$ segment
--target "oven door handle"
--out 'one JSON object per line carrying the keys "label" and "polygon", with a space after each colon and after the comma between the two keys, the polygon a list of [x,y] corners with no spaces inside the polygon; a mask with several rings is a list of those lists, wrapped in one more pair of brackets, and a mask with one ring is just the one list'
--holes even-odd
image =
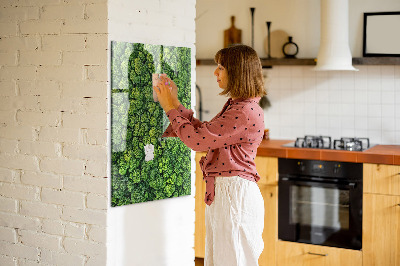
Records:
{"label": "oven door handle", "polygon": [[290,184],[297,185],[322,187],[326,187],[330,188],[334,187],[335,188],[354,189],[357,186],[355,182],[347,182],[327,181],[323,181],[307,180],[295,178],[294,178],[283,177],[279,179],[284,182],[289,182]]}

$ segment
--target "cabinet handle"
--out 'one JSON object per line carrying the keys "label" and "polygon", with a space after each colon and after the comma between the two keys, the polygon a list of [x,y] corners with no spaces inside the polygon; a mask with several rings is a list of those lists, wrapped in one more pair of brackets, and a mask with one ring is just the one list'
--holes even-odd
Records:
{"label": "cabinet handle", "polygon": [[318,253],[308,252],[308,254],[313,255],[324,256],[328,256],[328,254],[322,254]]}

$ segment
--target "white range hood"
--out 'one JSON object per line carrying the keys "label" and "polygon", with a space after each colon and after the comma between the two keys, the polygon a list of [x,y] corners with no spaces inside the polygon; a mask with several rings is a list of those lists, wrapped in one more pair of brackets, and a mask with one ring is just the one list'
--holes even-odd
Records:
{"label": "white range hood", "polygon": [[349,13],[348,0],[321,0],[321,31],[320,46],[317,60],[317,64],[314,70],[319,71],[342,70],[359,71],[352,66],[352,57],[349,46]]}

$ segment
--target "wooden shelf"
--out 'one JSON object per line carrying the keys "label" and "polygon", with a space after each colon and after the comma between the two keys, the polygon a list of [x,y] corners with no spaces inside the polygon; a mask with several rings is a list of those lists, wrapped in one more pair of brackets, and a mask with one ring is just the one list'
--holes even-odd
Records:
{"label": "wooden shelf", "polygon": [[[263,67],[267,67],[287,65],[316,65],[316,59],[312,58],[273,58],[269,59],[265,58],[260,58]],[[363,57],[359,58],[353,58],[352,62],[354,66],[355,65],[400,65],[400,57]],[[216,65],[213,59],[196,59],[196,65]]]}

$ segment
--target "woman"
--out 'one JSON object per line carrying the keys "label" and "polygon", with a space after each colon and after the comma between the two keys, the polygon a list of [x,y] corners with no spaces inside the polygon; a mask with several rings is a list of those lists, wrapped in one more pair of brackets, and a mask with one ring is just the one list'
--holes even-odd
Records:
{"label": "woman", "polygon": [[258,259],[263,249],[262,233],[264,225],[264,208],[263,199],[256,183],[260,178],[257,172],[254,161],[258,147],[262,140],[264,131],[264,118],[263,111],[258,104],[261,97],[266,94],[264,88],[261,64],[259,58],[253,49],[244,45],[235,45],[218,51],[215,56],[215,61],[218,65],[214,73],[222,90],[221,95],[225,95],[230,97],[221,111],[210,122],[202,122],[193,117],[193,111],[187,109],[182,106],[177,98],[177,89],[174,83],[163,75],[158,84],[154,89],[161,105],[171,122],[163,137],[178,137],[190,148],[196,151],[207,151],[207,155],[200,160],[200,164],[206,184],[206,193],[205,197],[206,209],[206,242],[205,265],[224,265],[233,266],[258,265]]}

